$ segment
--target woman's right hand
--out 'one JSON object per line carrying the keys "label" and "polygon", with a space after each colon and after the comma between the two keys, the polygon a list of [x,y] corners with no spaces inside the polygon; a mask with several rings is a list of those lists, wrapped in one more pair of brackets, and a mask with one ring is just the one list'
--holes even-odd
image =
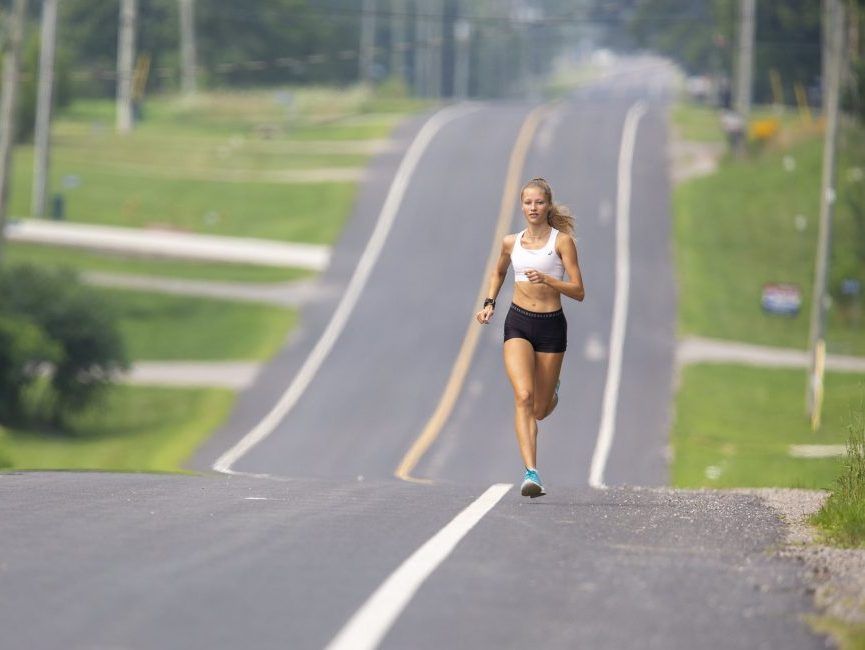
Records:
{"label": "woman's right hand", "polygon": [[488,305],[476,314],[476,318],[480,324],[488,324],[492,317],[494,312],[494,308],[492,305]]}

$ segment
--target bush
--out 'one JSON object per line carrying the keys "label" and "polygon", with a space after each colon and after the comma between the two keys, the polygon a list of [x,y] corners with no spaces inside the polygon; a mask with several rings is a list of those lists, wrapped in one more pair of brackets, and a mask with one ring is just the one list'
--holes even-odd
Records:
{"label": "bush", "polygon": [[47,338],[41,329],[32,322],[20,316],[0,314],[0,419],[7,421],[19,419],[22,415],[21,408],[24,391],[37,379],[41,367],[47,363],[56,363],[60,357],[59,346]]}
{"label": "bush", "polygon": [[59,424],[65,415],[79,410],[94,401],[116,373],[129,367],[128,360],[113,313],[100,295],[81,284],[75,275],[68,270],[42,271],[31,265],[21,265],[4,270],[0,275],[0,315],[9,322],[28,325],[21,330],[30,333],[0,336],[0,346],[5,346],[9,358],[23,359],[24,374],[18,377],[16,390],[4,391],[3,397],[12,401],[19,414],[21,410],[21,391],[34,377],[33,365],[39,361],[51,361],[50,376],[51,398],[48,413],[53,423]]}

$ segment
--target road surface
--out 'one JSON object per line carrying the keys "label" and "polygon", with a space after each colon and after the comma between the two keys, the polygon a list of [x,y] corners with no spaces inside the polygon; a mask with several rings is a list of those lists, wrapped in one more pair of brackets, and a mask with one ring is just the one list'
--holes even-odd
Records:
{"label": "road surface", "polygon": [[[768,552],[783,539],[782,523],[757,497],[713,492],[679,492],[665,489],[665,454],[673,369],[675,296],[670,256],[664,96],[670,72],[656,62],[636,61],[619,73],[537,113],[530,104],[461,104],[434,118],[409,122],[395,135],[398,146],[375,157],[361,190],[356,210],[320,281],[324,299],[305,306],[300,331],[241,397],[228,424],[203,447],[194,461],[198,476],[37,473],[1,475],[0,618],[5,646],[20,648],[442,648],[824,648],[800,618],[811,606],[797,566]],[[464,375],[453,385],[454,364],[465,357],[467,327],[476,305],[508,177],[516,159],[520,180],[542,174],[578,217],[578,246],[587,289],[586,302],[566,304],[570,338],[559,408],[541,427],[539,467],[550,495],[527,501],[511,485],[522,475],[511,425],[511,398],[501,361],[501,327],[511,285],[506,284],[494,324],[482,330]],[[424,431],[435,433],[400,481],[394,476]],[[386,237],[382,228],[398,177],[404,180]],[[526,120],[538,119],[530,145],[515,155]],[[511,198],[503,211],[508,231],[521,228]],[[604,429],[609,435],[607,453],[597,454]],[[621,220],[626,216],[631,231],[624,247]],[[442,399],[447,384],[460,389]],[[445,409],[439,427],[429,425]]]}

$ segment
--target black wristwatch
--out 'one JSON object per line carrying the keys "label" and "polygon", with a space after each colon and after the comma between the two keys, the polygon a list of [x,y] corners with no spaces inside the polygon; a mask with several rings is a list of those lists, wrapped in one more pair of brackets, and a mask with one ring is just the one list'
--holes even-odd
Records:
{"label": "black wristwatch", "polygon": [[483,304],[483,308],[488,307],[486,306],[491,305],[495,310],[495,306],[496,302],[495,299],[487,298],[486,297]]}

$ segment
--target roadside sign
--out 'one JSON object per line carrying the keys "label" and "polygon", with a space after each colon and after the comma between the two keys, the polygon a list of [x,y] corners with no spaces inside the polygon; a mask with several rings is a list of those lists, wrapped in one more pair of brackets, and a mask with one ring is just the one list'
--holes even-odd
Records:
{"label": "roadside sign", "polygon": [[801,307],[802,298],[799,286],[794,284],[780,283],[768,283],[763,285],[761,306],[765,312],[770,314],[793,317],[797,315]]}

